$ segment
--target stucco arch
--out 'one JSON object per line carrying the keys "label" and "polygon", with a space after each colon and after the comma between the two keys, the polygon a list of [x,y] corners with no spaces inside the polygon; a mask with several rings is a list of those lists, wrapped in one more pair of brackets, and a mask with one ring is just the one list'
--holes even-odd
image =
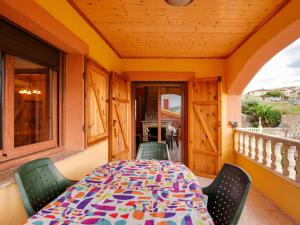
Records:
{"label": "stucco arch", "polygon": [[300,1],[291,1],[283,10],[274,17],[261,29],[239,48],[233,55],[228,58],[227,65],[227,93],[230,95],[241,95],[244,89],[264,64],[265,64],[276,54],[300,37]]}

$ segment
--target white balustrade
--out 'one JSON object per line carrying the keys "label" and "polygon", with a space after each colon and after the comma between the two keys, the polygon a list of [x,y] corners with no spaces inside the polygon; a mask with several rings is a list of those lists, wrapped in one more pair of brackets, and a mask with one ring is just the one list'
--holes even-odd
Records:
{"label": "white balustrade", "polygon": [[258,133],[254,130],[244,129],[239,128],[235,129],[234,138],[234,145],[235,151],[247,157],[251,160],[255,161],[272,170],[283,176],[300,183],[300,141],[292,139],[282,137],[278,137],[268,134]]}
{"label": "white balustrade", "polygon": [[256,140],[254,135],[252,135],[251,138],[250,142],[251,154],[250,152],[251,156],[251,159],[255,159],[256,153],[255,149],[256,151]]}
{"label": "white balustrade", "polygon": [[249,156],[249,135],[245,135],[244,142],[244,154],[247,156]]}
{"label": "white balustrade", "polygon": [[295,158],[296,148],[295,146],[291,146],[288,150],[288,154],[287,156],[289,164],[288,167],[289,174],[289,178],[295,180],[296,176],[296,169],[295,171],[296,162]]}
{"label": "white balustrade", "polygon": [[271,140],[267,140],[266,145],[266,166],[270,168],[271,168],[272,158],[271,160],[272,151]]}
{"label": "white balustrade", "polygon": [[274,148],[276,149],[274,149],[275,155],[275,170],[280,173],[283,173],[282,164],[282,158],[281,149],[283,144],[281,143],[276,143]]}
{"label": "white balustrade", "polygon": [[259,138],[258,141],[258,161],[259,163],[263,163],[263,138]]}

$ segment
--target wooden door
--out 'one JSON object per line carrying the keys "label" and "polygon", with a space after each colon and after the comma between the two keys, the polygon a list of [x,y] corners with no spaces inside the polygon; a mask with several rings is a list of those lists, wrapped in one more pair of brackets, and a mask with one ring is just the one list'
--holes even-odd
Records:
{"label": "wooden door", "polygon": [[113,72],[111,76],[110,89],[110,148],[109,161],[122,160],[130,160],[130,89],[130,82],[125,78]]}
{"label": "wooden door", "polygon": [[202,176],[211,177],[217,174],[219,170],[221,161],[220,159],[221,155],[221,97],[220,99],[221,92],[220,87],[221,87],[219,78],[211,78],[207,79],[189,81],[189,123],[190,127],[189,134],[189,152],[188,156],[189,160],[189,166],[196,175]]}

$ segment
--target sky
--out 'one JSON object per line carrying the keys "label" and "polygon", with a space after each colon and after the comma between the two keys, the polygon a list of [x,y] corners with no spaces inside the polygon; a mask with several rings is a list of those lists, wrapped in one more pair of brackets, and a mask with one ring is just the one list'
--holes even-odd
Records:
{"label": "sky", "polygon": [[294,42],[280,52],[276,55],[268,62],[264,65],[251,81],[245,89],[244,94],[250,91],[264,88],[265,89],[269,89],[282,87],[295,86],[300,86],[300,38]]}

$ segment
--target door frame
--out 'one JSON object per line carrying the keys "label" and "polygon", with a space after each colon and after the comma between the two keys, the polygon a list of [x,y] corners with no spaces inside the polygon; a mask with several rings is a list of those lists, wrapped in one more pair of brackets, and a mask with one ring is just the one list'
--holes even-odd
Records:
{"label": "door frame", "polygon": [[[172,87],[181,87],[182,89],[182,98],[181,103],[183,108],[182,119],[182,139],[183,143],[181,151],[181,162],[185,164],[186,166],[188,163],[188,81],[131,81],[131,155],[132,159],[136,159],[136,124],[135,113],[136,115],[135,106],[135,97],[136,99],[135,91],[136,87]],[[160,108],[160,102],[158,102],[159,106]]]}

